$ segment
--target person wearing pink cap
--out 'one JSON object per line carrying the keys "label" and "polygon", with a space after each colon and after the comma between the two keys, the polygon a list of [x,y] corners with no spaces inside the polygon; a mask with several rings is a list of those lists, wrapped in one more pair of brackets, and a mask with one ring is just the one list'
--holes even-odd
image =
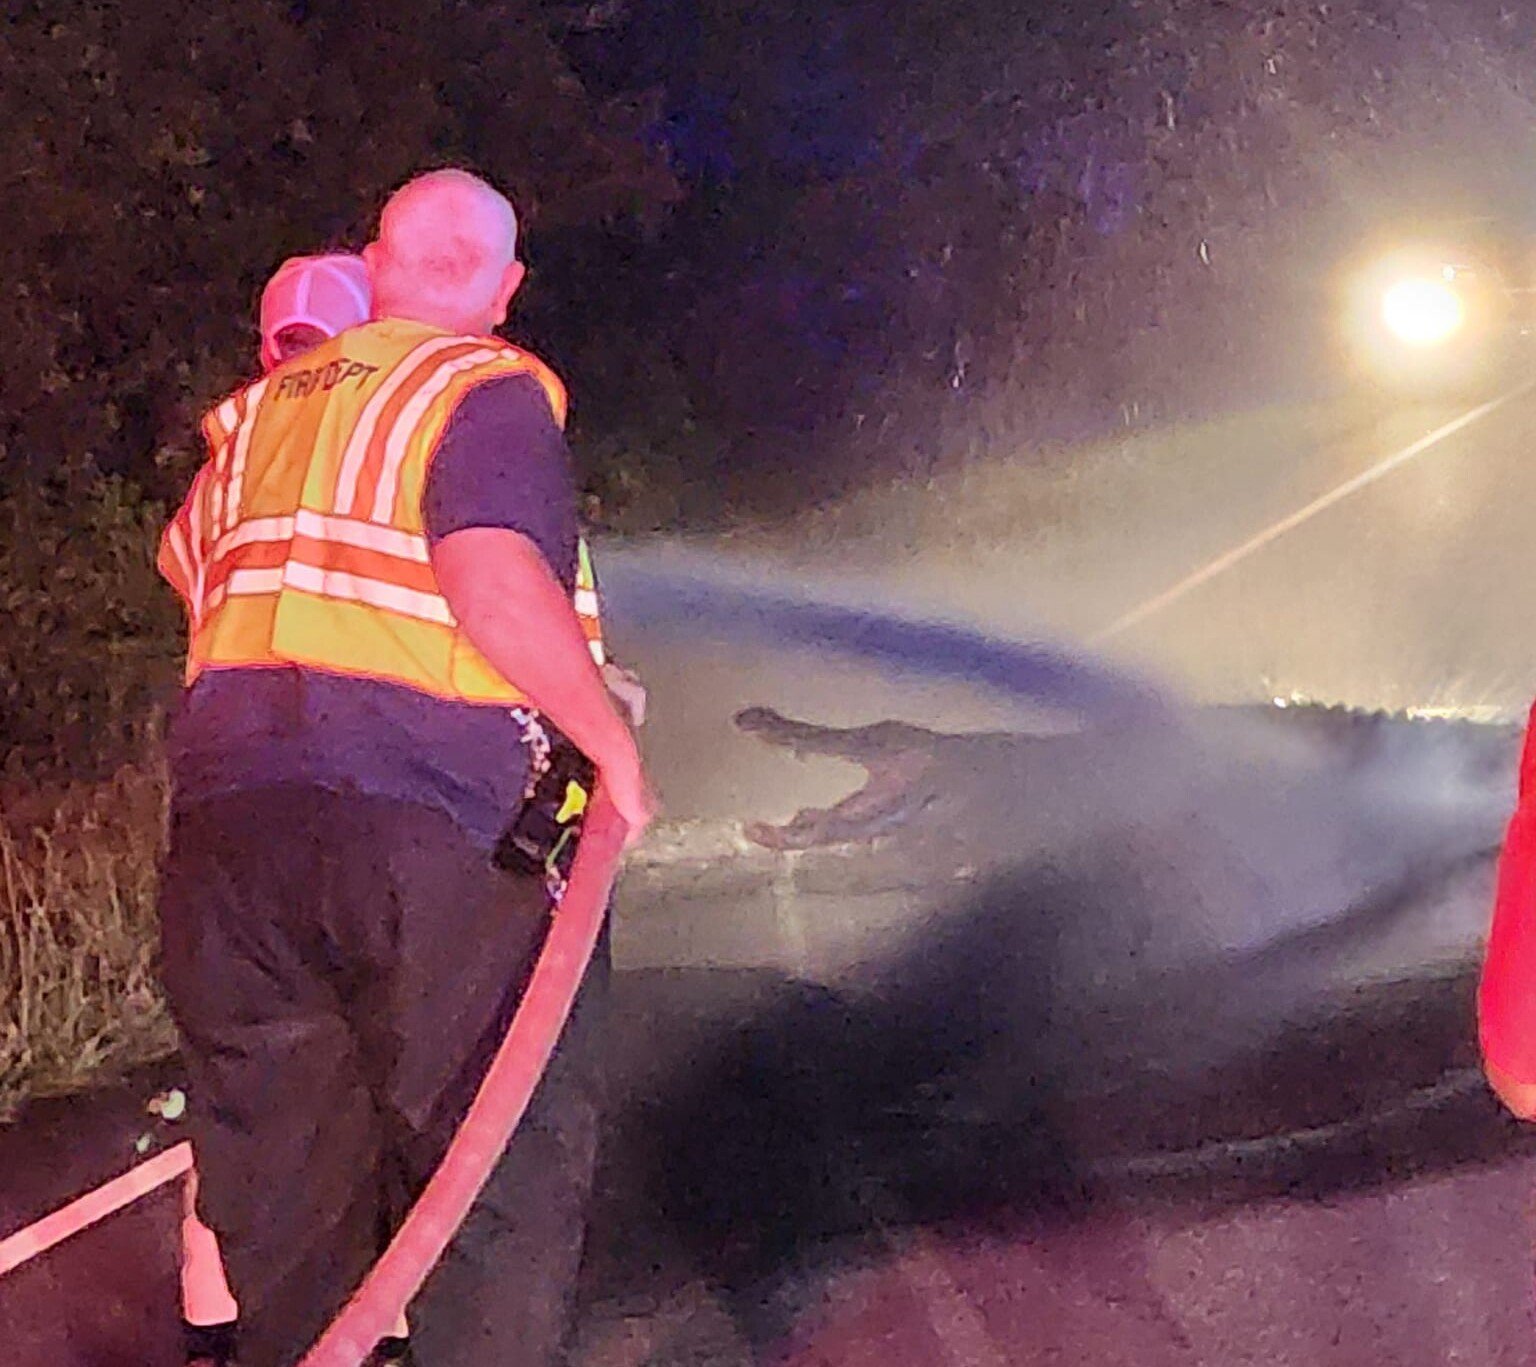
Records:
{"label": "person wearing pink cap", "polygon": [[[266,285],[259,304],[260,362],[266,371],[299,357],[342,332],[367,322],[372,313],[372,290],[365,263],[355,254],[330,253],[290,258],[279,267]],[[180,1282],[187,1367],[227,1367],[234,1362],[239,1306],[231,1293],[216,1236],[196,1214],[197,1175],[193,1171],[184,1188]],[[372,1359],[379,1363],[407,1361],[407,1327],[403,1317]]]}

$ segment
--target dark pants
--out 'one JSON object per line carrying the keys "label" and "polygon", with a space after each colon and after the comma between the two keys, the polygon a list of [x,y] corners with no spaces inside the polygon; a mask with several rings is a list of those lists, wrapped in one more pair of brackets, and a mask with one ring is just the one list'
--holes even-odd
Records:
{"label": "dark pants", "polygon": [[[187,1052],[202,1216],[219,1237],[241,1316],[241,1367],[290,1367],[342,1306],[435,1168],[505,1032],[548,927],[544,890],[533,880],[500,872],[445,816],[414,804],[294,788],[249,792],[201,804],[174,816],[161,888],[162,976]],[[411,1310],[412,1336],[427,1367],[557,1363],[568,1327],[595,1151],[600,1092],[595,1035],[605,973],[601,966],[590,978],[529,1112],[457,1239]]]}

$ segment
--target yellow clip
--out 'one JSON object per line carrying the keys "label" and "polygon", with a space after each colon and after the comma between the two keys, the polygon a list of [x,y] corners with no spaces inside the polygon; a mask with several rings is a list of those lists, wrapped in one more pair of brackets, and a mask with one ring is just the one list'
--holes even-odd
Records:
{"label": "yellow clip", "polygon": [[562,825],[583,814],[587,808],[588,796],[584,788],[574,781],[570,781],[567,786],[564,803],[556,816],[556,822]]}

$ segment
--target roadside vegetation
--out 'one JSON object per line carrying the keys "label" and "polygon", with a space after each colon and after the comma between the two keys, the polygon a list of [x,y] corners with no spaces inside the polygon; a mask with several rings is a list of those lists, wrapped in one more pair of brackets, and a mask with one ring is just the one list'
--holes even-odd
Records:
{"label": "roadside vegetation", "polygon": [[163,823],[164,783],[156,766],[126,767],[107,781],[51,790],[46,811],[6,810],[0,829],[0,1066],[0,1119],[7,1119],[27,1096],[65,1092],[110,1078],[135,1065],[164,1057],[174,1049],[175,1038],[153,975],[155,858]]}
{"label": "roadside vegetation", "polygon": [[0,717],[4,718],[5,756],[0,775],[0,1119],[27,1095],[70,1090],[169,1052],[175,1042],[153,978],[155,861],[163,828],[165,783],[156,743],[161,707],[176,685],[180,636],[177,605],[158,583],[152,564],[161,511],[124,480],[67,467],[12,489],[0,503],[0,601],[8,626],[0,635]]}

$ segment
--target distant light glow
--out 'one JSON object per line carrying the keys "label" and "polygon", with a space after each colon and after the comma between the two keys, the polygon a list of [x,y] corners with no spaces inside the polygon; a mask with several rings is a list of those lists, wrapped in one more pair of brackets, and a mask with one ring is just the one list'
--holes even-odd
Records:
{"label": "distant light glow", "polygon": [[1466,320],[1466,307],[1460,293],[1443,279],[1416,278],[1400,281],[1387,289],[1382,299],[1382,319],[1392,335],[1406,345],[1428,348],[1444,343],[1460,331]]}

